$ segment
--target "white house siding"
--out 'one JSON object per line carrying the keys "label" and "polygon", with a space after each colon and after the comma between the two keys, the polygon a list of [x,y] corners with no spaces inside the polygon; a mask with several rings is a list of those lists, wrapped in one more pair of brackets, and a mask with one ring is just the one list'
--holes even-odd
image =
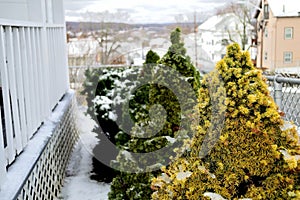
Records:
{"label": "white house siding", "polygon": [[28,144],[42,124],[49,117],[53,110],[61,99],[69,89],[66,47],[66,38],[63,7],[63,2],[60,0],[0,0],[0,78],[1,108],[3,108],[3,112],[1,112],[0,129],[0,192],[3,185],[8,177],[6,168],[10,169],[16,163],[15,159],[20,153],[25,151]]}
{"label": "white house siding", "polygon": [[[0,0],[0,18],[6,19],[19,20],[29,20],[28,11],[28,5],[26,0]],[[14,13],[12,16],[12,12]]]}
{"label": "white house siding", "polygon": [[[210,18],[198,27],[198,39],[200,47],[206,52],[207,59],[215,63],[219,61],[225,55],[226,51],[226,46],[222,45],[222,40],[225,39],[230,43],[234,41],[240,43],[241,39],[239,33],[238,35],[238,30],[242,30],[241,24],[237,16],[232,13],[227,13],[229,14],[217,15]],[[251,40],[251,36],[250,31],[252,26],[247,27],[248,42],[249,44]],[[245,47],[248,49],[249,45]],[[229,35],[230,32],[231,38]]]}

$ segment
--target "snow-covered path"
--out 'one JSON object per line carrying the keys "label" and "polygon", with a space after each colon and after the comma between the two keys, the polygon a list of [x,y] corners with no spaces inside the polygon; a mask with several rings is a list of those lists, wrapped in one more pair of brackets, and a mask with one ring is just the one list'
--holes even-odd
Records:
{"label": "snow-covered path", "polygon": [[66,176],[64,186],[62,189],[59,199],[70,200],[108,200],[107,195],[110,189],[110,184],[102,183],[89,179],[92,168],[92,155],[91,153],[93,148],[97,143],[98,141],[95,133],[91,132],[92,128],[95,126],[95,122],[88,117],[84,113],[86,109],[85,107],[78,107],[77,116],[77,122],[78,128],[80,132],[80,137],[79,141],[76,145],[69,162],[66,173],[67,173],[67,178]]}

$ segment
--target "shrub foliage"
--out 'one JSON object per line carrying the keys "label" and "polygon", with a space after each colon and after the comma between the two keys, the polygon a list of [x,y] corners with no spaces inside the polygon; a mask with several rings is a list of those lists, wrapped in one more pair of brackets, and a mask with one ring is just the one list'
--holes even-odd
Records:
{"label": "shrub foliage", "polygon": [[107,152],[111,143],[117,145],[125,141],[116,140],[116,136],[119,132],[120,128],[116,121],[118,112],[122,109],[122,105],[125,100],[126,94],[131,92],[134,87],[135,82],[131,81],[121,82],[121,80],[127,79],[132,80],[136,80],[140,70],[137,66],[132,66],[127,68],[122,67],[118,68],[113,67],[88,69],[85,73],[86,79],[84,83],[84,89],[81,94],[86,95],[87,105],[87,113],[98,125],[94,127],[93,132],[97,133],[98,143],[93,150],[94,155],[97,155],[103,159],[106,164],[100,161],[95,157],[93,157],[93,169],[91,178],[98,181],[111,182],[116,175],[118,173],[110,167],[108,163],[116,159],[117,152]]}
{"label": "shrub foliage", "polygon": [[[144,85],[136,91],[134,97],[130,99],[131,113],[131,118],[135,119],[135,124],[130,131],[130,136],[126,133],[121,131],[117,136],[118,140],[122,138],[126,138],[127,142],[123,144],[123,151],[120,152],[115,163],[122,167],[126,168],[130,167],[136,169],[136,173],[121,172],[117,177],[113,179],[109,195],[109,199],[150,199],[152,194],[151,183],[151,179],[160,173],[160,170],[152,170],[151,161],[157,160],[153,167],[164,165],[163,161],[166,156],[170,156],[175,153],[170,149],[143,158],[133,163],[134,158],[130,157],[130,162],[128,162],[128,152],[139,153],[149,153],[154,152],[174,142],[177,133],[182,125],[182,117],[186,117],[188,111],[182,112],[182,107],[192,109],[192,105],[196,104],[192,99],[188,99],[189,95],[195,97],[197,91],[199,87],[199,73],[191,63],[189,58],[185,53],[184,43],[181,42],[181,33],[180,29],[175,29],[171,34],[171,45],[165,56],[158,62],[157,57],[153,52],[148,52],[146,62],[140,75],[141,80],[150,76],[151,83]],[[178,72],[191,88],[191,92],[185,88],[180,88],[180,81],[176,79],[174,72]],[[153,128],[150,127],[142,130],[140,126],[152,124],[150,123],[158,124],[162,123],[161,129],[153,136]],[[188,91],[193,93],[187,95],[183,106],[178,100],[178,98],[174,92],[178,92],[184,94]],[[152,122],[150,110],[153,105],[160,105],[162,109],[156,109],[154,115],[163,117],[157,117]],[[150,166],[146,170],[139,167],[142,162],[142,166]],[[138,137],[138,135],[152,135],[151,137]],[[173,90],[165,86],[169,84],[173,86]],[[157,82],[164,83],[168,83],[166,85],[157,84]]]}
{"label": "shrub foliage", "polygon": [[195,136],[190,140],[186,140],[185,156],[178,156],[170,166],[161,168],[163,173],[152,181],[152,186],[156,191],[152,194],[152,199],[210,199],[213,195],[229,199],[249,198],[254,199],[300,199],[300,148],[298,136],[295,127],[283,121],[276,105],[271,97],[265,80],[260,70],[253,68],[248,52],[242,52],[238,44],[228,46],[226,55],[216,66],[216,70],[203,78],[199,92],[197,109],[200,116],[199,126],[195,127]]}

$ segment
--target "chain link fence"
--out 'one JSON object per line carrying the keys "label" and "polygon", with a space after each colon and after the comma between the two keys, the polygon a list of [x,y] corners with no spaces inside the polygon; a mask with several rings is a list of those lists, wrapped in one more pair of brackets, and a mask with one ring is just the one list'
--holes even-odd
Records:
{"label": "chain link fence", "polygon": [[[300,126],[300,74],[294,73],[295,74],[287,73],[277,73],[279,74],[268,75],[264,75],[266,76],[270,91],[277,105],[279,106],[280,110],[284,112],[284,119],[289,121],[293,121],[299,128]],[[89,68],[99,68],[99,66],[69,66],[70,83],[70,87],[76,91],[77,101],[79,105],[86,105],[85,97],[79,93],[83,90],[83,83],[85,79],[85,71]]]}
{"label": "chain link fence", "polygon": [[85,66],[69,66],[69,74],[70,88],[74,90],[76,93],[76,97],[78,105],[86,105],[86,103],[85,96],[81,94],[81,92],[83,89],[83,84],[86,78],[85,75],[85,71],[91,67]]}
{"label": "chain link fence", "polygon": [[270,91],[276,103],[284,114],[284,119],[288,121],[293,121],[299,128],[300,126],[300,74],[295,74],[277,73],[279,74],[269,75],[266,76]]}

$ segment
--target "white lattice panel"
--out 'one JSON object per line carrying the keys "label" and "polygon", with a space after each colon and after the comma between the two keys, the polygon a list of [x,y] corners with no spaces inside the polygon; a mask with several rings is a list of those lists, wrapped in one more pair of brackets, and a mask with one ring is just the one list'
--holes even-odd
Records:
{"label": "white lattice panel", "polygon": [[72,103],[69,107],[63,117],[63,118],[55,130],[53,136],[48,143],[39,159],[35,165],[27,180],[25,182],[23,188],[19,192],[16,199],[21,200],[49,200],[54,199],[59,194],[65,175],[65,171],[69,158],[71,152],[75,142],[77,140],[78,136],[77,130],[75,124],[75,115],[74,110],[75,102],[74,97]]}

